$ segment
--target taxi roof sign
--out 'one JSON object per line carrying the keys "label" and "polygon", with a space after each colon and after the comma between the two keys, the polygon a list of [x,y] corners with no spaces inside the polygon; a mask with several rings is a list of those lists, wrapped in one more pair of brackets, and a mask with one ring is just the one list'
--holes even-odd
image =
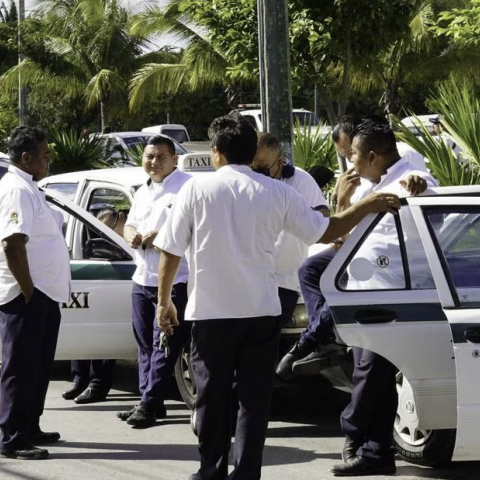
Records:
{"label": "taxi roof sign", "polygon": [[210,153],[206,152],[200,153],[192,153],[180,155],[178,161],[178,168],[183,171],[188,172],[197,172],[204,171],[202,172],[214,171],[214,168],[211,162],[211,157]]}

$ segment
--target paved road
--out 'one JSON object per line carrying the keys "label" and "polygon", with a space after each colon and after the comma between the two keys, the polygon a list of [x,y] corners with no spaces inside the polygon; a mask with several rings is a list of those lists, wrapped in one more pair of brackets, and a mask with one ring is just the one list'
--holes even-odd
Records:
{"label": "paved road", "polygon": [[[68,371],[65,364],[56,371],[48,393],[47,404],[42,426],[46,430],[59,430],[64,441],[50,448],[51,458],[44,461],[23,461],[0,459],[0,480],[186,480],[198,467],[196,440],[189,427],[189,412],[181,402],[175,399],[175,391],[168,403],[168,419],[147,430],[134,430],[115,417],[115,411],[126,409],[138,401],[135,391],[136,380],[133,368],[118,367],[115,386],[106,402],[82,406],[63,400],[60,393],[68,387]],[[275,393],[273,414],[264,455],[263,480],[320,480],[333,478],[327,469],[339,460],[343,441],[338,425],[338,415],[347,400],[347,396],[326,388],[303,386],[301,390],[281,387]],[[434,479],[439,480],[478,480],[480,476],[480,464],[457,464],[451,468],[441,470],[418,467],[399,461],[396,480]],[[381,480],[393,477],[374,477]]]}

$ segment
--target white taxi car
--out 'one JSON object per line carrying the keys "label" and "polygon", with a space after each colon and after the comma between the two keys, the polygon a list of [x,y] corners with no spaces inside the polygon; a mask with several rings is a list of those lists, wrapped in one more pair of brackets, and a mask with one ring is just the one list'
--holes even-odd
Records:
{"label": "white taxi car", "polygon": [[[131,279],[135,268],[132,251],[123,239],[99,222],[88,212],[103,205],[113,206],[118,210],[128,210],[132,203],[135,191],[149,178],[142,167],[131,167],[75,172],[50,176],[39,182],[49,195],[50,201],[63,211],[65,220],[64,230],[71,257],[72,293],[71,302],[62,306],[62,318],[56,359],[85,359],[98,358],[136,359],[137,353],[131,325]],[[189,342],[183,348],[175,368],[175,375],[180,393],[187,406],[192,407],[195,399],[195,387],[192,381],[190,365]],[[212,171],[209,154],[199,153],[179,156],[179,168],[193,175],[202,175]],[[281,351],[286,352],[297,339],[299,334],[309,322],[300,304],[299,313],[282,330]]]}
{"label": "white taxi car", "polygon": [[321,288],[332,311],[338,333],[344,342],[377,352],[392,362],[399,370],[397,377],[399,404],[394,433],[397,450],[406,460],[431,465],[456,460],[480,460],[480,384],[478,378],[480,364],[480,186],[438,188],[436,196],[406,198],[398,215],[372,215],[360,224],[334,258],[322,277]]}

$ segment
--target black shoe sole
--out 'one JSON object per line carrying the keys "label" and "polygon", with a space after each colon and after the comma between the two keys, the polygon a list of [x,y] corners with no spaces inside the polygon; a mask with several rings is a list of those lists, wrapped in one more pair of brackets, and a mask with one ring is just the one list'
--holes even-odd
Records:
{"label": "black shoe sole", "polygon": [[14,452],[1,452],[0,455],[1,457],[6,458],[22,460],[39,460],[46,459],[50,456],[48,451],[44,451],[35,455],[25,455],[17,454]]}

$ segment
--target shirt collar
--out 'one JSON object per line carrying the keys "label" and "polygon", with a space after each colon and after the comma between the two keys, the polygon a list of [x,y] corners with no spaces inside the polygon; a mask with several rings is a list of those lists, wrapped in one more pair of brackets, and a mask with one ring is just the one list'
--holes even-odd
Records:
{"label": "shirt collar", "polygon": [[401,167],[406,163],[408,162],[408,160],[402,157],[401,158],[388,168],[385,174],[381,176],[379,184],[383,182],[383,181],[394,173]]}
{"label": "shirt collar", "polygon": [[[155,182],[155,185],[163,185],[161,186],[168,184],[176,175],[179,170],[178,171],[178,167],[176,167],[168,176],[164,178],[162,182]],[[153,186],[154,183],[151,178],[149,178],[146,183],[147,183],[147,186],[153,188],[154,184]]]}
{"label": "shirt collar", "polygon": [[225,164],[227,165],[223,165],[220,169],[216,170],[219,171],[223,169],[232,170],[240,172],[250,172],[252,171],[250,166],[241,164]]}
{"label": "shirt collar", "polygon": [[19,176],[28,182],[33,184],[34,183],[33,176],[30,174],[11,164],[10,164],[8,168],[9,172],[18,176]]}

